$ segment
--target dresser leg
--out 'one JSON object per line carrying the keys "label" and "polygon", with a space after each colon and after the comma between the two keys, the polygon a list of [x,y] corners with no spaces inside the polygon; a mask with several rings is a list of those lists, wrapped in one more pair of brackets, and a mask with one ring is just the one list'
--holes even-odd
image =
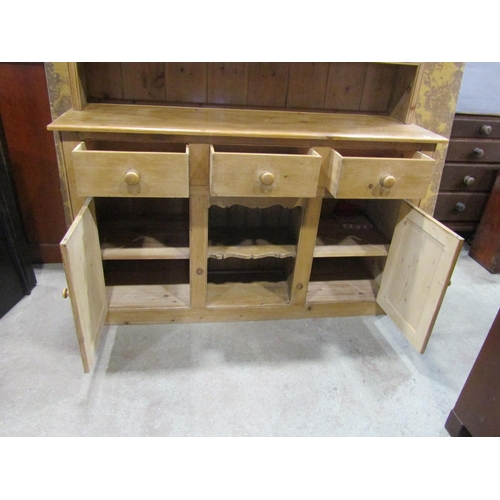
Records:
{"label": "dresser leg", "polygon": [[445,425],[445,428],[451,437],[471,437],[470,433],[462,422],[456,414],[454,410],[452,410],[449,415]]}

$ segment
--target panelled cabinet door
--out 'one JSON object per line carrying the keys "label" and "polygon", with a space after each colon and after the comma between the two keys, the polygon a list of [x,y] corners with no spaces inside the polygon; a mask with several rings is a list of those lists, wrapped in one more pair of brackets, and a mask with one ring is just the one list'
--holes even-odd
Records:
{"label": "panelled cabinet door", "polygon": [[377,301],[387,314],[420,353],[424,352],[428,341],[463,243],[463,239],[421,210],[407,202],[403,202],[398,222],[395,229],[379,291]]}
{"label": "panelled cabinet door", "polygon": [[77,333],[83,363],[85,372],[89,372],[95,358],[96,349],[101,329],[104,323],[108,308],[102,264],[98,232],[93,209],[93,198],[88,198],[60,244]]}

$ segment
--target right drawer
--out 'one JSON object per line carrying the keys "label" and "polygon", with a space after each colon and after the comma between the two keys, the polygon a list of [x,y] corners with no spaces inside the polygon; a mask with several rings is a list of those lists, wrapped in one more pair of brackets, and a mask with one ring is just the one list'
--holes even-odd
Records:
{"label": "right drawer", "polygon": [[481,193],[476,192],[472,193],[441,193],[438,198],[433,216],[438,220],[447,221],[463,221],[476,222],[480,220],[483,211],[489,197],[489,193]]}
{"label": "right drawer", "polygon": [[416,199],[424,197],[431,182],[435,163],[434,159],[420,152],[416,152],[410,157],[378,156],[351,156],[343,154],[339,151],[333,149],[327,175],[327,186],[332,195],[336,198],[368,199],[372,198],[403,199]]}

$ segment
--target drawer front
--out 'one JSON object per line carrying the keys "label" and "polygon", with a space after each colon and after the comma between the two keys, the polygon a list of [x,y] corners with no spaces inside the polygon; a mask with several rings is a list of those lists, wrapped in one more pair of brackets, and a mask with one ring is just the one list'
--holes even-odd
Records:
{"label": "drawer front", "polygon": [[488,140],[482,141],[471,139],[454,139],[450,141],[446,158],[447,163],[455,161],[460,162],[475,162],[479,163],[483,162],[500,162],[500,141],[494,141]]}
{"label": "drawer front", "polygon": [[425,196],[433,174],[435,160],[419,152],[415,153],[413,158],[349,157],[342,156],[339,152],[332,150],[332,155],[327,177],[327,186],[333,196],[337,198],[356,198],[367,199],[371,198],[418,199]]}
{"label": "drawer front", "polygon": [[463,191],[467,192],[480,191],[489,192],[492,188],[499,170],[499,166],[473,165],[449,164],[445,164],[440,185],[440,191]]}
{"label": "drawer front", "polygon": [[435,218],[440,221],[479,221],[489,196],[489,193],[440,193],[437,200],[434,215]]}
{"label": "drawer front", "polygon": [[302,151],[298,154],[285,154],[220,151],[212,146],[211,151],[210,176],[210,195],[215,196],[242,197],[316,197],[321,163],[321,157],[315,150]]}
{"label": "drawer front", "polygon": [[453,124],[451,135],[452,138],[456,137],[467,138],[490,139],[500,139],[500,120],[498,117],[480,116],[475,117],[470,115],[462,116],[456,115]]}
{"label": "drawer front", "polygon": [[187,146],[185,152],[153,152],[131,151],[107,151],[87,150],[85,145],[82,141],[73,151],[72,157],[78,196],[111,197],[176,197],[185,198],[189,196],[189,167],[188,158],[189,154]]}

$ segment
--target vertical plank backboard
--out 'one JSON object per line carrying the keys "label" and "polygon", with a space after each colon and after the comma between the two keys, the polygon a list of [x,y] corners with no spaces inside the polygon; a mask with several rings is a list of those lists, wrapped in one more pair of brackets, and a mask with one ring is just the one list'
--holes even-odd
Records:
{"label": "vertical plank backboard", "polygon": [[95,99],[114,99],[119,100],[123,99],[122,63],[110,63],[94,62],[85,64],[85,69],[87,84],[88,100]]}
{"label": "vertical plank backboard", "polygon": [[150,62],[132,63],[133,62],[122,63],[123,87],[124,99],[128,100],[147,101],[165,101],[165,63]]}
{"label": "vertical plank backboard", "polygon": [[311,62],[307,63],[290,63],[288,90],[286,106],[289,108],[303,108],[322,109],[324,106],[326,88],[328,76],[328,63],[316,62]]}
{"label": "vertical plank backboard", "polygon": [[289,69],[289,63],[276,63],[268,62],[266,63],[249,63],[248,82],[248,95],[247,104],[252,106],[275,107],[284,107],[286,103],[286,98]]}
{"label": "vertical plank backboard", "polygon": [[208,63],[186,62],[171,62],[166,64],[165,72],[166,98],[167,102],[176,103],[206,103],[207,95]]}
{"label": "vertical plank backboard", "polygon": [[368,63],[361,102],[360,111],[375,112],[386,112],[388,111],[397,69],[396,66],[389,64],[384,64]]}
{"label": "vertical plank backboard", "polygon": [[347,111],[355,111],[359,110],[367,66],[367,63],[329,63],[328,78],[325,97],[325,109]]}
{"label": "vertical plank backboard", "polygon": [[64,238],[60,244],[79,344],[85,373],[89,372],[95,358],[96,350],[100,334],[108,309],[98,232],[93,212],[93,203],[90,197],[84,204]]}
{"label": "vertical plank backboard", "polygon": [[403,201],[400,219],[396,226],[377,299],[378,303],[420,353],[424,352],[442,302],[463,242],[462,238],[451,231],[421,210]]}
{"label": "vertical plank backboard", "polygon": [[208,70],[208,102],[212,104],[227,104],[242,105],[246,104],[248,81],[248,63],[223,63],[209,63]]}

